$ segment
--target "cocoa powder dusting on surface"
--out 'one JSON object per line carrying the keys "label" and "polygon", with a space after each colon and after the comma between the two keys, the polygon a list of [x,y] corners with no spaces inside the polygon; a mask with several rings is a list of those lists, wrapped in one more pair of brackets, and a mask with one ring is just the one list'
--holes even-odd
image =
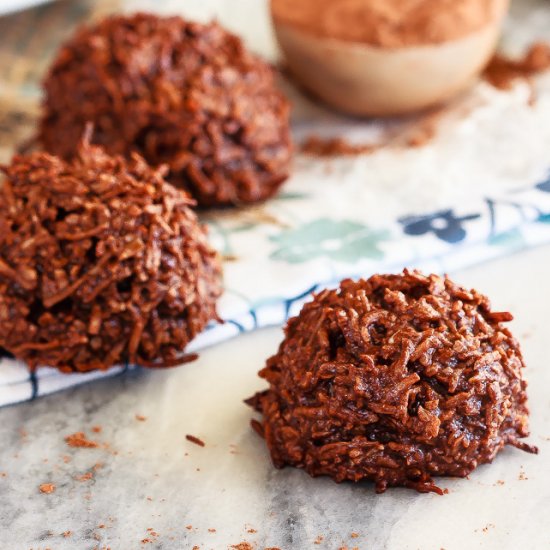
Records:
{"label": "cocoa powder dusting on surface", "polygon": [[232,545],[229,547],[235,550],[254,550],[254,547],[248,542],[244,541],[235,545]]}
{"label": "cocoa powder dusting on surface", "polygon": [[[311,135],[305,138],[299,147],[300,152],[306,155],[322,158],[368,155],[389,147],[398,148],[412,148],[424,146],[433,140],[437,134],[439,121],[450,108],[444,106],[420,116],[411,123],[405,122],[402,128],[378,142],[364,143],[354,143],[343,137],[324,137],[317,135]],[[495,87],[504,90],[509,90],[519,80],[528,80],[545,71],[550,70],[550,44],[543,42],[537,42],[529,47],[525,55],[519,59],[513,59],[500,54],[494,56],[483,73],[483,79]]]}
{"label": "cocoa powder dusting on surface", "polygon": [[423,44],[433,44],[461,38],[480,29],[503,12],[504,0],[348,0],[339,2],[332,0],[270,0],[274,17],[277,22],[288,24],[318,36],[388,47],[398,47]]}
{"label": "cocoa powder dusting on surface", "polygon": [[299,147],[301,153],[310,156],[321,158],[346,157],[372,154],[384,149],[406,149],[424,146],[433,140],[437,134],[439,122],[450,109],[446,106],[433,109],[414,117],[412,120],[404,120],[397,130],[390,131],[377,142],[365,143],[353,143],[343,137],[322,137],[314,134],[306,137]]}
{"label": "cocoa powder dusting on surface", "polygon": [[375,144],[355,144],[350,142],[344,138],[340,137],[332,138],[324,138],[314,135],[310,135],[300,146],[300,151],[305,154],[312,156],[321,157],[348,156],[353,156],[371,153],[381,148]]}
{"label": "cocoa powder dusting on surface", "polygon": [[65,441],[68,446],[76,448],[96,448],[100,445],[96,442],[88,439],[84,432],[76,432],[65,437]]}
{"label": "cocoa powder dusting on surface", "polygon": [[483,74],[484,79],[497,88],[504,90],[509,90],[517,80],[528,80],[540,73],[550,69],[550,44],[543,42],[538,42],[530,46],[530,47],[522,58],[515,59],[499,54],[494,56],[485,70]]}
{"label": "cocoa powder dusting on surface", "polygon": [[39,490],[40,492],[45,494],[49,494],[53,493],[56,489],[56,485],[52,483],[44,483],[39,486]]}
{"label": "cocoa powder dusting on surface", "polygon": [[205,442],[203,441],[199,438],[193,435],[187,434],[185,437],[188,441],[202,447],[205,447]]}
{"label": "cocoa powder dusting on surface", "polygon": [[404,144],[401,146],[412,148],[421,147],[431,142],[437,134],[439,122],[446,112],[446,107],[442,107],[431,112],[421,117],[415,123],[411,124],[404,134]]}

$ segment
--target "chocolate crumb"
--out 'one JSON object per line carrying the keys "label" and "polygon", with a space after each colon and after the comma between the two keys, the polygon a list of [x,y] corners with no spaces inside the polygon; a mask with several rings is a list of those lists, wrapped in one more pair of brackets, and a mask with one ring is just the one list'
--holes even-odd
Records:
{"label": "chocolate crumb", "polygon": [[519,480],[521,481],[528,480],[528,476],[527,478],[525,471],[522,469],[519,474],[518,479]]}
{"label": "chocolate crumb", "polygon": [[381,148],[375,144],[354,144],[341,137],[331,138],[324,138],[315,135],[311,135],[300,145],[300,151],[305,154],[318,157],[351,156],[355,156],[365,154],[369,154]]}
{"label": "chocolate crumb", "polygon": [[204,447],[205,447],[205,443],[199,438],[195,436],[188,434],[185,437],[187,438],[185,439],[199,446]]}
{"label": "chocolate crumb", "polygon": [[87,438],[84,432],[76,432],[65,437],[65,440],[68,446],[76,448],[96,448],[100,445],[96,442],[88,439]]}
{"label": "chocolate crumb", "polygon": [[50,494],[53,493],[56,489],[56,485],[52,483],[44,483],[39,486],[40,493]]}
{"label": "chocolate crumb", "polygon": [[157,532],[156,533],[152,527],[146,529],[147,533],[148,533],[147,537],[141,540],[142,545],[143,544],[153,544],[159,536]]}
{"label": "chocolate crumb", "polygon": [[86,473],[78,475],[77,475],[73,478],[77,481],[83,482],[88,481],[93,478],[93,473],[91,472],[86,472]]}

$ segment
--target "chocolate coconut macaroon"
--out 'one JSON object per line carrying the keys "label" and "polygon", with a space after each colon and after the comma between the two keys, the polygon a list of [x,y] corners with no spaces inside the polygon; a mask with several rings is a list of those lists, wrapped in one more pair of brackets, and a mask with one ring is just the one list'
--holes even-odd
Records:
{"label": "chocolate coconut macaroon", "polygon": [[44,364],[67,372],[106,369],[115,364],[130,362],[153,367],[175,365],[191,357],[182,355],[187,345],[216,315],[215,303],[221,292],[221,269],[218,256],[211,248],[192,208],[193,200],[164,180],[162,169],[152,169],[137,154],[129,160],[108,155],[101,149],[83,143],[70,163],[42,152],[15,157],[11,165],[1,168],[6,177],[0,186],[0,346],[33,368]]}
{"label": "chocolate coconut macaroon", "polygon": [[306,304],[299,315],[289,320],[280,348],[259,374],[270,384],[268,389],[248,401],[264,415],[262,423],[252,422],[264,437],[276,467],[289,465],[305,469],[311,476],[326,475],[337,481],[374,480],[378,493],[390,486],[405,486],[421,491],[442,492],[432,481],[433,476],[466,476],[480,464],[490,462],[507,444],[533,453],[537,449],[520,441],[529,434],[526,383],[522,376],[524,362],[517,342],[503,324],[513,318],[510,314],[492,311],[489,300],[475,291],[465,290],[446,278],[406,271],[402,275],[374,276],[367,280],[343,281],[339,289],[322,291]]}
{"label": "chocolate coconut macaroon", "polygon": [[39,138],[46,150],[67,159],[74,157],[86,123],[93,122],[92,142],[103,146],[109,153],[130,156],[135,150],[154,166],[165,164],[169,167],[168,179],[173,184],[188,191],[201,206],[211,207],[254,203],[272,197],[288,176],[291,153],[288,102],[275,87],[273,71],[267,64],[246,50],[241,40],[214,23],[206,25],[186,21],[178,17],[163,18],[150,14],[108,17],[94,26],[82,27],[60,50],[44,82],[45,96]]}

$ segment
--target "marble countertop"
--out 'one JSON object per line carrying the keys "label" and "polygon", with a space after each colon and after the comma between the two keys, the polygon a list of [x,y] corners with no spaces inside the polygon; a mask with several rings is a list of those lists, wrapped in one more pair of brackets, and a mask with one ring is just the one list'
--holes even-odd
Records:
{"label": "marble countertop", "polygon": [[[377,496],[371,483],[337,485],[328,479],[312,479],[300,470],[274,470],[263,442],[250,427],[251,411],[242,401],[265,385],[255,374],[276,349],[282,336],[280,327],[248,334],[202,352],[199,360],[182,368],[160,371],[134,371],[0,411],[0,550],[141,550],[154,549],[173,550],[246,548],[291,550],[355,548],[362,550],[391,550],[550,549],[550,371],[548,363],[550,279],[550,245],[451,274],[460,283],[489,294],[497,310],[511,310],[517,318],[511,325],[525,352],[532,416],[530,441],[541,448],[538,457],[507,448],[491,465],[482,466],[466,480],[444,479],[439,484],[450,491],[444,496],[418,494],[407,489],[393,489]],[[245,18],[226,0],[204,0],[185,4],[189,17],[208,18],[214,13],[235,32],[247,31],[248,39],[261,54],[272,55],[271,31],[261,22],[266,3],[259,0],[237,0]],[[81,431],[98,446],[85,448],[68,446],[64,437]],[[170,11],[180,0],[153,2],[160,11]],[[153,0],[126,0],[131,8],[149,8]],[[206,442],[203,448],[185,439],[189,433]],[[541,31],[547,32],[547,23],[541,18]]]}
{"label": "marble countertop", "polygon": [[[251,412],[242,401],[264,385],[255,375],[267,357],[274,352],[282,335],[280,329],[270,329],[243,336],[203,352],[199,361],[177,369],[156,372],[140,371],[98,382],[0,411],[0,548],[8,550],[118,549],[224,549],[247,541],[257,550],[272,546],[287,550],[354,548],[399,550],[530,549],[550,548],[548,517],[550,506],[550,370],[547,365],[550,246],[525,252],[451,275],[459,282],[490,294],[497,310],[510,310],[517,316],[511,327],[522,343],[526,358],[532,421],[532,442],[541,448],[538,457],[507,448],[491,465],[481,467],[465,480],[441,480],[450,493],[444,496],[418,494],[408,489],[394,489],[376,496],[371,483],[337,485],[328,479],[312,479],[300,470],[274,470],[262,440],[249,427]],[[63,438],[78,431],[100,444],[95,448],[71,448]],[[187,433],[201,438],[207,444],[202,448],[186,440]],[[40,493],[40,484],[55,484],[54,493]]]}

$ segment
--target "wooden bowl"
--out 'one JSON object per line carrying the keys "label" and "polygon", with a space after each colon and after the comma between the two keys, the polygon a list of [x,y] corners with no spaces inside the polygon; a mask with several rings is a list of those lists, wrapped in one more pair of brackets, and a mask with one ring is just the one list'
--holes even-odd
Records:
{"label": "wooden bowl", "polygon": [[495,17],[480,30],[462,38],[438,44],[387,48],[317,36],[292,25],[273,18],[276,35],[289,67],[294,76],[302,85],[329,105],[339,110],[353,115],[386,116],[404,114],[428,108],[444,102],[468,88],[484,68],[495,51],[503,20],[507,12],[508,0],[496,0]]}

